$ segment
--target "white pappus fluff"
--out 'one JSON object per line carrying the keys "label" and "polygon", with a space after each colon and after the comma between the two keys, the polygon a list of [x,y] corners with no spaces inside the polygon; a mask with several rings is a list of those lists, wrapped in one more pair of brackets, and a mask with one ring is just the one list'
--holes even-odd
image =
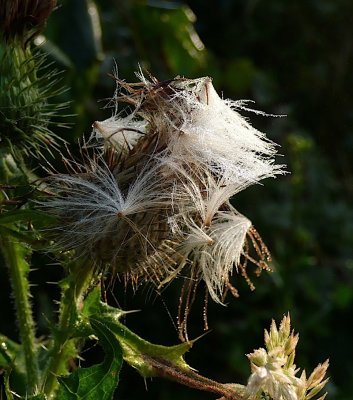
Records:
{"label": "white pappus fluff", "polygon": [[58,234],[57,243],[65,250],[74,248],[105,263],[113,265],[122,264],[119,268],[129,276],[155,280],[158,287],[182,273],[205,281],[212,299],[220,303],[223,294],[230,285],[229,278],[239,265],[242,255],[247,256],[246,239],[249,235],[260,261],[256,266],[265,263],[268,252],[257,233],[251,234],[251,222],[230,205],[230,198],[250,185],[283,172],[283,166],[275,164],[276,145],[255,129],[237,112],[244,107],[244,103],[220,99],[208,77],[193,80],[178,78],[163,82],[143,77],[140,84],[129,84],[117,79],[119,86],[116,98],[133,106],[133,111],[123,116],[117,113],[103,122],[94,121],[91,141],[104,139],[106,151],[100,154],[100,166],[95,162],[83,173],[56,175],[49,179],[49,187],[54,194],[42,206],[61,220],[55,229]]}

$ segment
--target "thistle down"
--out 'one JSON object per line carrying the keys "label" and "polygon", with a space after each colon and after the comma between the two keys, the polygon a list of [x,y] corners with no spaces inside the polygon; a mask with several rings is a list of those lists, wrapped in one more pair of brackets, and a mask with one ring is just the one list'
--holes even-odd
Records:
{"label": "thistle down", "polygon": [[[230,198],[249,186],[282,173],[283,166],[274,164],[276,145],[249,124],[238,112],[245,107],[243,102],[222,99],[218,96],[209,77],[192,80],[181,78],[160,82],[153,78],[147,79],[141,75],[139,83],[129,84],[117,78],[117,88],[113,100],[115,107],[114,115],[105,121],[93,123],[92,141],[97,143],[94,157],[86,157],[84,164],[71,163],[72,173],[53,175],[48,180],[48,188],[52,194],[42,206],[58,218],[54,229],[57,246],[60,250],[76,250],[77,255],[94,259],[97,265],[110,265],[115,272],[135,281],[141,279],[152,282],[160,289],[178,275],[189,277],[189,289],[204,280],[213,300],[221,303],[227,290],[237,293],[229,281],[234,269],[240,272],[251,285],[246,270],[247,260],[252,261],[257,266],[256,273],[268,268],[269,253],[249,220],[230,205]],[[123,114],[116,111],[119,103],[128,103],[131,112]],[[255,256],[249,254],[249,244],[254,248]]]}

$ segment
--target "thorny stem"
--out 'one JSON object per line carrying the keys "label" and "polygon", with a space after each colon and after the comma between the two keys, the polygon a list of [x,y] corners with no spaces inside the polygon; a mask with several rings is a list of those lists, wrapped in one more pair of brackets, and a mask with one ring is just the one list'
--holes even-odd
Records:
{"label": "thorny stem", "polygon": [[0,240],[0,247],[6,264],[7,264],[10,277],[15,305],[16,315],[18,323],[20,339],[23,347],[23,352],[25,359],[27,392],[32,394],[38,383],[38,363],[36,351],[35,334],[35,325],[33,320],[32,311],[29,299],[30,294],[29,289],[28,276],[29,268],[23,257],[20,246],[4,235]]}
{"label": "thorny stem", "polygon": [[73,335],[78,316],[77,311],[81,308],[83,296],[91,284],[92,276],[92,265],[88,262],[79,265],[75,265],[68,278],[68,286],[64,288],[60,305],[60,313],[58,325],[54,334],[52,346],[49,350],[50,356],[47,368],[44,374],[43,385],[44,392],[48,398],[52,398],[57,388],[58,383],[57,378],[58,374],[64,369],[67,362],[67,351]]}
{"label": "thorny stem", "polygon": [[217,382],[203,376],[191,369],[186,369],[170,363],[170,364],[165,360],[153,357],[145,356],[145,360],[154,368],[160,377],[165,377],[191,388],[214,393],[221,396],[226,400],[244,400],[245,398],[229,385]]}

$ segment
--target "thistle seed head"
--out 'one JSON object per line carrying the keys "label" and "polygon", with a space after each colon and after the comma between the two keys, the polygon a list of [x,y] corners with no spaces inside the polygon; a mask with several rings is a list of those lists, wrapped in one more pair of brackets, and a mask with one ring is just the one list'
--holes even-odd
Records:
{"label": "thistle seed head", "polygon": [[[133,280],[140,278],[153,283],[160,288],[181,274],[192,277],[192,285],[204,280],[213,300],[222,303],[224,293],[235,288],[229,282],[235,268],[252,285],[246,271],[247,260],[251,260],[258,266],[257,273],[268,268],[269,253],[248,219],[239,213],[229,202],[230,198],[248,186],[257,183],[262,179],[282,173],[283,168],[274,164],[275,145],[240,116],[241,103],[221,99],[217,94],[209,77],[192,80],[179,77],[163,82],[141,76],[141,82],[132,85],[117,79],[118,88],[114,96],[114,115],[106,121],[94,123],[91,143],[97,140],[105,146],[96,148],[96,156],[77,169],[77,173],[52,176],[47,182],[53,194],[42,206],[59,218],[55,229],[57,246],[62,250],[75,249],[80,254],[93,258],[99,263],[107,263]],[[119,101],[129,104],[132,112],[121,114],[116,111]],[[249,246],[254,247],[255,257],[249,254]]]}

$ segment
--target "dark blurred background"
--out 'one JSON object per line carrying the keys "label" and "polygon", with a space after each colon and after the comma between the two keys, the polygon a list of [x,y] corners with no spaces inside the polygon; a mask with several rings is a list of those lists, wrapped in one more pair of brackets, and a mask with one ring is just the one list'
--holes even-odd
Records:
{"label": "dark blurred background", "polygon": [[[117,67],[120,78],[133,82],[139,65],[161,80],[181,75],[192,78],[208,75],[213,77],[215,88],[227,98],[256,100],[255,108],[287,117],[261,117],[245,112],[255,127],[267,133],[268,137],[280,144],[278,162],[287,164],[290,173],[246,190],[233,200],[236,208],[250,218],[270,249],[274,260],[275,272],[253,279],[257,289],[252,293],[244,282],[235,276],[234,281],[241,294],[239,299],[228,297],[226,307],[209,303],[208,315],[211,332],[197,342],[186,358],[189,363],[203,374],[220,381],[245,383],[250,371],[245,354],[263,345],[263,329],[268,327],[272,317],[279,321],[289,310],[296,331],[301,332],[296,364],[310,371],[319,363],[330,357],[330,381],[328,388],[330,400],[351,400],[353,396],[353,330],[351,322],[353,318],[353,158],[353,43],[353,0],[220,0],[216,2],[197,0],[186,2],[173,1],[103,0],[62,0],[50,19],[43,34],[47,40],[43,47],[57,67],[64,71],[64,80],[69,89],[64,96],[72,101],[72,128],[58,133],[74,145],[82,134],[90,135],[92,121],[108,118],[113,111],[105,106],[115,90],[115,81],[108,75]],[[158,296],[149,286],[133,291],[118,283],[106,292],[114,305],[142,311],[128,316],[126,324],[145,338],[156,343],[169,345],[179,342],[175,325],[180,286],[177,281]],[[121,384],[116,392],[116,399],[212,399],[216,396],[198,392],[158,379],[144,381],[129,366],[123,366]],[[51,293],[53,287],[48,282],[60,279],[62,272],[46,255],[35,254],[43,268],[32,272],[31,279],[39,284],[32,290],[39,319],[39,333],[46,333],[47,320],[43,315],[51,315],[55,307]],[[190,316],[189,335],[193,338],[203,333],[203,294],[202,289]],[[84,353],[87,364],[98,361],[103,356],[96,347]],[[3,333],[14,336],[10,307],[3,311],[9,322]],[[1,298],[10,295],[3,288]]]}

